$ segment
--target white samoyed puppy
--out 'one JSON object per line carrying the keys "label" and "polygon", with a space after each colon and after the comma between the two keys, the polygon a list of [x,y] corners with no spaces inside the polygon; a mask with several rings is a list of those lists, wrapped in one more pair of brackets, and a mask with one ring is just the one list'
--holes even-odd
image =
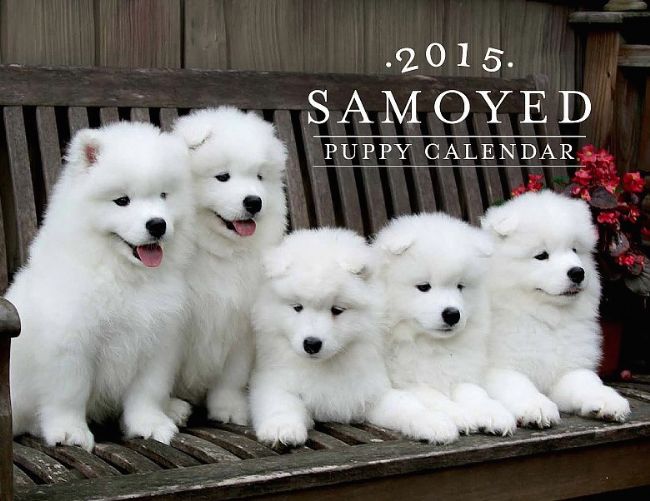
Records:
{"label": "white samoyed puppy", "polygon": [[465,433],[482,430],[488,433],[503,435],[514,433],[516,420],[500,403],[490,398],[481,385],[487,365],[487,338],[489,331],[490,313],[485,278],[488,257],[493,249],[488,235],[464,222],[441,213],[400,217],[390,222],[376,237],[374,246],[380,254],[380,276],[385,288],[389,331],[386,357],[390,377],[394,386],[408,390],[416,395],[429,409],[444,413],[442,420],[451,420]]}
{"label": "white samoyed puppy", "polygon": [[292,446],[303,444],[315,420],[347,423],[368,421],[373,424],[398,431],[411,438],[445,443],[458,434],[452,422],[445,430],[417,399],[408,393],[391,388],[383,358],[384,340],[382,290],[375,277],[376,269],[374,254],[362,237],[348,230],[325,228],[298,231],[287,237],[281,245],[267,254],[265,260],[266,283],[262,287],[253,311],[257,345],[256,365],[251,382],[251,407],[253,424],[259,440],[274,446],[281,444]]}
{"label": "white samoyed puppy", "polygon": [[28,262],[17,274],[6,296],[17,308],[22,322],[22,335],[13,342],[10,374],[14,435],[27,432],[43,437],[48,445],[65,444],[92,449],[94,441],[86,420],[100,421],[121,416],[126,437],[140,436],[168,443],[177,430],[174,419],[180,420],[189,409],[188,403],[169,399],[179,352],[179,333],[185,299],[183,268],[191,252],[191,186],[187,150],[181,140],[149,124],[121,122],[98,129],[83,129],[72,138],[63,172],[54,189],[43,224],[30,249]]}
{"label": "white samoyed puppy", "polygon": [[488,281],[491,296],[492,324],[489,345],[491,367],[486,378],[486,387],[490,395],[503,403],[516,417],[520,424],[547,427],[559,422],[559,411],[619,421],[625,420],[630,412],[629,403],[612,389],[603,385],[596,372],[601,354],[598,314],[600,283],[593,255],[598,237],[587,203],[548,191],[528,193],[487,211],[481,225],[496,238],[495,251],[491,259]]}
{"label": "white samoyed puppy", "polygon": [[195,112],[178,120],[173,131],[189,145],[197,215],[195,233],[196,248],[188,274],[190,319],[185,329],[185,354],[176,385],[177,394],[195,404],[206,404],[209,417],[218,421],[245,425],[248,420],[247,386],[254,357],[254,339],[250,322],[250,309],[261,279],[261,252],[279,242],[286,229],[286,205],[283,185],[286,156],[285,147],[277,137],[273,125],[252,113],[245,113],[233,108],[224,107]]}

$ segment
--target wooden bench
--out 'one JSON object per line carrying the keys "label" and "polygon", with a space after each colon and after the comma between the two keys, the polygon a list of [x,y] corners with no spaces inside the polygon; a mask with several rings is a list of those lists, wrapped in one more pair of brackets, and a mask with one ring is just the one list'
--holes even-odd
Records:
{"label": "wooden bench", "polygon": [[[9,66],[0,68],[0,200],[0,288],[4,290],[16,269],[23,263],[61,165],[61,154],[72,133],[80,129],[122,119],[151,121],[169,130],[174,118],[190,109],[227,104],[258,112],[274,123],[289,152],[287,190],[292,228],[334,225],[350,227],[367,235],[376,231],[391,217],[412,212],[442,210],[476,223],[487,206],[503,199],[531,173],[544,173],[547,182],[568,171],[559,161],[540,167],[516,158],[505,162],[427,161],[423,151],[434,135],[441,145],[471,136],[474,145],[499,142],[494,136],[555,136],[517,138],[517,142],[558,145],[560,134],[554,117],[544,126],[518,125],[524,102],[515,93],[505,101],[500,125],[488,125],[488,107],[471,97],[472,110],[465,122],[444,126],[433,114],[433,97],[443,90],[534,90],[544,86],[544,78],[509,80],[494,79],[292,74],[174,70],[128,70],[32,68]],[[11,499],[13,485],[16,499],[128,499],[149,497],[207,499],[258,495],[328,499],[342,495],[361,498],[497,497],[572,497],[650,484],[650,395],[641,383],[627,385],[633,411],[629,424],[609,424],[567,416],[558,427],[545,431],[521,429],[514,436],[502,438],[474,435],[447,446],[435,446],[404,440],[392,432],[365,425],[318,424],[304,448],[288,451],[273,450],[257,442],[251,428],[209,423],[198,414],[170,446],[147,440],[121,441],[114,427],[96,428],[97,447],[92,454],[72,447],[47,447],[38,440],[24,435],[12,443],[8,380],[10,338],[18,333],[19,323],[13,307],[0,301],[0,499]],[[322,136],[407,136],[413,145],[405,162],[394,156],[384,162],[371,155],[359,169],[339,154],[331,162],[324,159],[322,141],[356,141],[346,137],[327,138]],[[412,90],[422,90],[419,109],[422,124],[362,123],[357,119],[348,124],[335,123],[356,88],[374,120],[385,112],[384,90],[393,90],[399,103],[405,103]],[[332,118],[323,126],[307,123],[308,93],[315,89],[327,89]],[[460,110],[457,100],[443,100],[443,111],[453,118]]]}

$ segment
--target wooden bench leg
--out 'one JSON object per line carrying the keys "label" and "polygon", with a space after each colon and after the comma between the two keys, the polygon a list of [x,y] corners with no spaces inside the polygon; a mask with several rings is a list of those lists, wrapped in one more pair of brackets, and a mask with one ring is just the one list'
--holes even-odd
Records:
{"label": "wooden bench leg", "polygon": [[9,358],[11,341],[10,337],[0,336],[0,501],[9,501],[13,499],[13,459],[12,436],[12,420],[9,381]]}

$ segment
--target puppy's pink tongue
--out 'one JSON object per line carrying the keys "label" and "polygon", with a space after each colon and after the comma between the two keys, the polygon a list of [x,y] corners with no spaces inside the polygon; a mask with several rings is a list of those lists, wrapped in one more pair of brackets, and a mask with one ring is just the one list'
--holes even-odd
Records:
{"label": "puppy's pink tongue", "polygon": [[253,235],[256,229],[256,224],[254,220],[251,219],[247,220],[237,220],[232,222],[233,225],[237,234],[244,237]]}
{"label": "puppy's pink tongue", "polygon": [[156,244],[147,244],[147,245],[136,246],[136,251],[139,258],[145,266],[150,267],[157,267],[161,264],[163,257],[163,251],[160,245]]}

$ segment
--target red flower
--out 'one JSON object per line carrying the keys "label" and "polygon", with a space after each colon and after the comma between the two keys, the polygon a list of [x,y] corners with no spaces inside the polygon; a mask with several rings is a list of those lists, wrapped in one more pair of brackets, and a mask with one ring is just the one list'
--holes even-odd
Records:
{"label": "red flower", "polygon": [[639,172],[632,172],[626,173],[623,177],[623,189],[628,192],[639,193],[643,191],[644,187],[644,181]]}
{"label": "red flower", "polygon": [[579,162],[584,165],[589,162],[594,160],[594,157],[596,153],[596,148],[592,145],[586,145],[576,155]]}
{"label": "red flower", "polygon": [[588,186],[592,179],[592,175],[587,169],[583,167],[576,171],[573,178],[573,182],[579,184],[583,186]]}
{"label": "red flower", "polygon": [[527,191],[531,191],[536,192],[542,190],[544,186],[542,180],[544,176],[540,174],[539,175],[529,174],[528,176]]}
{"label": "red flower", "polygon": [[613,211],[604,211],[599,213],[597,217],[597,222],[603,224],[608,224],[614,226],[618,225],[618,214]]}
{"label": "red flower", "polygon": [[625,253],[617,257],[617,262],[620,266],[631,267],[637,262],[635,255],[629,253]]}
{"label": "red flower", "polygon": [[519,196],[523,194],[527,191],[526,188],[527,187],[523,184],[519,185],[519,186],[512,190],[511,194],[513,198]]}
{"label": "red flower", "polygon": [[636,223],[640,215],[640,210],[635,206],[631,206],[626,216],[627,220],[633,223]]}

